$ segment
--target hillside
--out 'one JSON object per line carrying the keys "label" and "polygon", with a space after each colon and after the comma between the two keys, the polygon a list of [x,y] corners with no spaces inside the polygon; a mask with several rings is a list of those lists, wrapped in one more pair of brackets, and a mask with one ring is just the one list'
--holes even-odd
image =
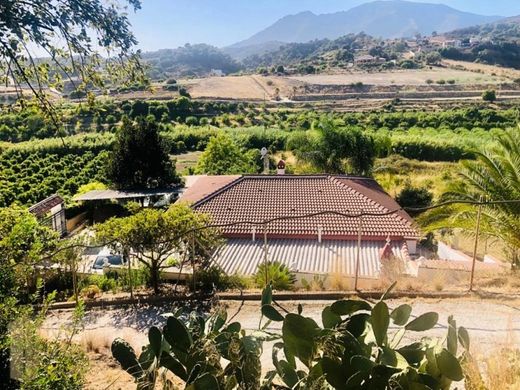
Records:
{"label": "hillside", "polygon": [[386,38],[410,37],[417,34],[430,35],[433,31],[445,32],[474,25],[488,23],[501,19],[497,16],[484,16],[460,11],[442,4],[417,3],[397,0],[395,1],[376,1],[364,4],[346,11],[317,15],[309,11],[284,17],[262,31],[245,40],[232,46],[236,48],[250,46],[273,41],[288,42],[306,42],[317,39],[334,39],[347,34],[364,32],[369,35]]}
{"label": "hillside", "polygon": [[226,74],[235,72],[240,69],[240,65],[229,56],[217,48],[206,44],[199,44],[193,45],[187,44],[176,49],[164,49],[152,52],[146,52],[142,54],[142,58],[150,67],[149,74],[152,79],[156,79],[172,77],[197,76],[207,76],[213,68],[221,70]]}
{"label": "hillside", "polygon": [[467,61],[520,69],[520,17],[514,17],[505,19],[492,23],[456,30],[444,35],[452,39],[457,39],[461,41],[462,47],[456,48],[448,48],[441,51],[442,56],[446,59]]}

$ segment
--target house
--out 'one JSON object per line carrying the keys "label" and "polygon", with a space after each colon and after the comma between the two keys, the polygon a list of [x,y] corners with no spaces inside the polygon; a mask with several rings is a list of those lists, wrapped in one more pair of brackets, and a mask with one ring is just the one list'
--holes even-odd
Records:
{"label": "house", "polygon": [[[195,210],[210,214],[214,224],[219,225],[226,242],[214,255],[213,259],[228,273],[250,275],[255,273],[259,264],[265,261],[280,261],[300,276],[325,275],[333,273],[354,276],[359,252],[359,278],[378,279],[384,261],[391,257],[409,261],[414,256],[419,233],[412,219],[373,179],[339,175],[284,175],[283,167],[279,166],[279,175],[202,176],[190,181],[190,185],[180,197],[179,201],[189,202]],[[366,214],[360,219],[358,214]]]}
{"label": "house", "polygon": [[360,56],[359,56],[354,59],[354,63],[357,65],[379,64],[382,64],[386,62],[386,59],[384,58],[379,57],[375,57],[371,55],[362,55]]}
{"label": "house", "polygon": [[41,223],[50,227],[54,230],[59,233],[61,237],[65,236],[67,233],[67,229],[65,213],[65,204],[63,198],[56,194],[54,194],[47,198],[30,207],[29,212],[36,216]]}
{"label": "house", "polygon": [[210,74],[210,76],[218,77],[222,77],[226,75],[225,74],[222,69],[211,69]]}

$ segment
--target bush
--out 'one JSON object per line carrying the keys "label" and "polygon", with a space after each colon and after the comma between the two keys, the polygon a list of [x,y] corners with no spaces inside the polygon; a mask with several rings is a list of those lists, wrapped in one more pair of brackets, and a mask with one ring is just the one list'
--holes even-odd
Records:
{"label": "bush", "polygon": [[87,299],[95,299],[101,295],[101,291],[99,287],[96,285],[90,285],[88,286],[83,288],[80,292],[80,296]]}
{"label": "bush", "polygon": [[106,275],[92,275],[88,277],[88,278],[84,280],[82,284],[88,287],[97,286],[101,292],[106,292],[113,291],[115,292],[118,286],[117,281],[113,278],[109,277]]}
{"label": "bush", "polygon": [[[430,206],[432,203],[433,198],[433,194],[426,188],[413,187],[408,183],[401,191],[396,198],[397,203],[404,208],[422,208]],[[422,212],[407,211],[411,215],[417,215]]]}
{"label": "bush", "polygon": [[[257,268],[257,272],[254,276],[254,280],[257,287],[263,288],[270,283],[275,290],[293,290],[296,280],[295,275],[291,272],[287,266],[277,261],[272,262],[267,262],[267,268],[265,263],[260,263]],[[267,284],[266,282],[266,276],[267,278]]]}
{"label": "bush", "polygon": [[496,92],[493,90],[488,90],[484,92],[482,96],[483,101],[490,102],[495,102],[497,99]]}
{"label": "bush", "polygon": [[[248,288],[250,284],[247,278],[237,275],[228,275],[219,267],[215,265],[197,271],[195,275],[196,285],[197,289],[208,292],[219,291],[224,291],[232,289],[241,289]],[[188,283],[190,289],[193,289],[193,280],[191,279]]]}

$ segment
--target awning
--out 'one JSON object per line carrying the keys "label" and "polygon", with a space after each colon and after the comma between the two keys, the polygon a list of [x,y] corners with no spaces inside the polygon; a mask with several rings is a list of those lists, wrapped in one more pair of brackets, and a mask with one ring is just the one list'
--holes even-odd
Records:
{"label": "awning", "polygon": [[[279,261],[289,267],[293,272],[317,274],[340,273],[344,275],[355,275],[355,270],[357,254],[357,241],[325,240],[320,243],[316,240],[284,239],[268,239],[268,261]],[[215,254],[213,259],[226,273],[231,274],[251,275],[255,273],[259,264],[264,262],[264,247],[263,240],[259,239],[254,242],[250,239],[229,239]],[[381,268],[381,252],[387,241],[362,241],[360,249],[360,261],[359,276],[377,278]],[[408,260],[407,251],[403,249],[404,242],[392,242],[390,246],[395,257]]]}

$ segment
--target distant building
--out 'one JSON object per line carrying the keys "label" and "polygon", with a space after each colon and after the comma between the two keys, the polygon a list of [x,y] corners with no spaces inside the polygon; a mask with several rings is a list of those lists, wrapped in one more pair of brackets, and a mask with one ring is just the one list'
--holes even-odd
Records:
{"label": "distant building", "polygon": [[386,59],[384,58],[379,57],[375,57],[371,55],[361,55],[363,56],[359,56],[354,59],[354,63],[357,65],[378,64],[382,64],[386,62]]}
{"label": "distant building", "polygon": [[67,234],[67,230],[65,212],[65,207],[64,200],[58,195],[54,194],[29,208],[29,212],[36,216],[42,223],[50,227],[54,230],[59,233],[61,237],[65,236]]}
{"label": "distant building", "polygon": [[429,38],[429,44],[435,47],[446,48],[460,48],[464,45],[463,44],[462,40],[456,39],[450,39],[445,36],[438,36],[434,37]]}
{"label": "distant building", "polygon": [[221,69],[211,69],[210,74],[210,76],[218,77],[222,77],[226,75],[225,74]]}
{"label": "distant building", "polygon": [[[214,261],[230,274],[237,273],[247,275],[254,274],[259,264],[265,261],[264,237],[268,239],[268,260],[282,262],[299,275],[325,275],[336,272],[352,277],[355,273],[357,251],[360,250],[359,278],[378,279],[383,263],[390,257],[395,257],[406,263],[415,255],[419,233],[412,219],[373,179],[338,175],[284,175],[284,163],[277,165],[279,175],[201,176],[189,182],[189,186],[178,200],[191,203],[195,210],[209,214],[215,224],[227,225],[220,230],[227,242],[214,254]],[[282,216],[295,217],[273,221],[265,226],[257,223]],[[348,216],[360,213],[375,214],[360,218]],[[296,217],[313,213],[318,215],[301,218]]]}

